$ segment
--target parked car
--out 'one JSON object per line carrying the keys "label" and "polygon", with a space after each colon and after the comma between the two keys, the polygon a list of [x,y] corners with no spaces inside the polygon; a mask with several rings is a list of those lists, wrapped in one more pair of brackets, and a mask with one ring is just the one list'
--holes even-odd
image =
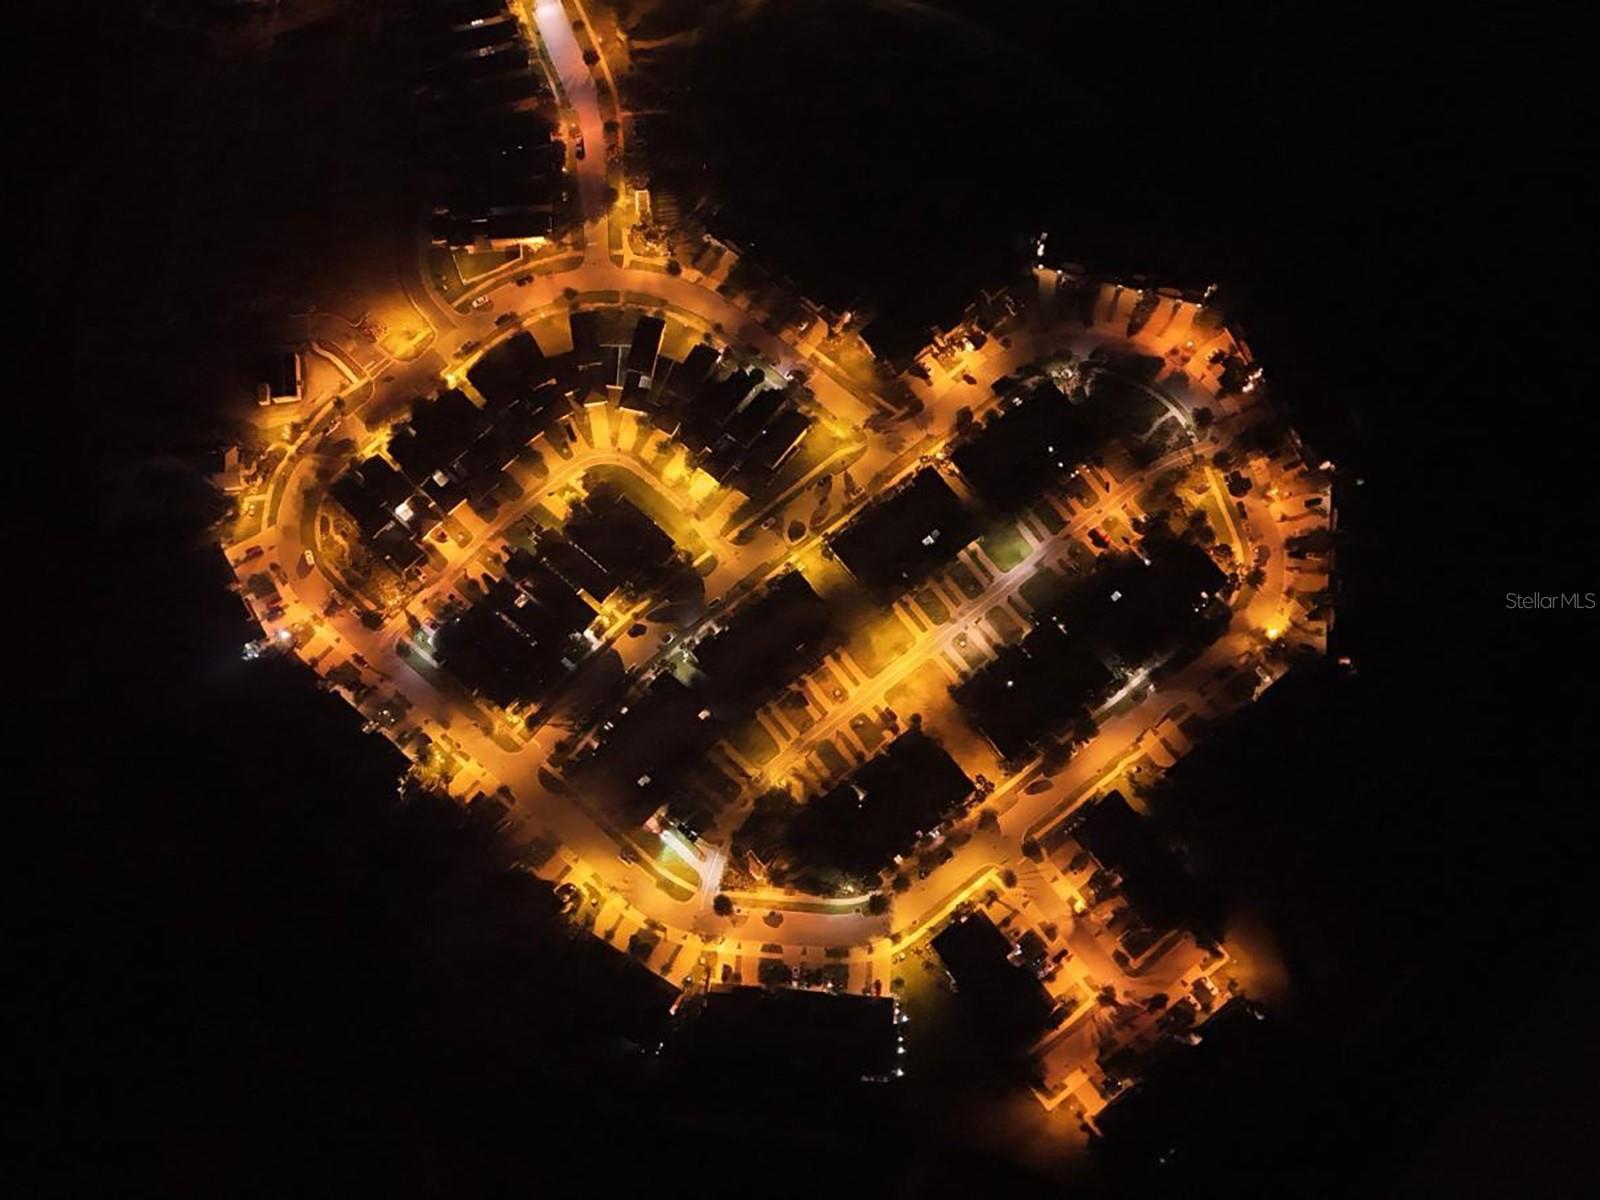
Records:
{"label": "parked car", "polygon": [[585,141],[581,134],[576,138],[574,149],[576,159],[583,160],[586,155]]}
{"label": "parked car", "polygon": [[490,306],[492,302],[488,294],[477,296],[470,304],[470,309],[475,310],[481,309]]}

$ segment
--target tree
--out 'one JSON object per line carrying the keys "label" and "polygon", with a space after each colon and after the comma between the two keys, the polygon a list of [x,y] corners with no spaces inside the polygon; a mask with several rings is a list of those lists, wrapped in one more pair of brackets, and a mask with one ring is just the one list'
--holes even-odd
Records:
{"label": "tree", "polygon": [[1080,742],[1089,742],[1099,733],[1098,723],[1089,707],[1085,706],[1080,708],[1074,716],[1072,726],[1072,735],[1074,740]]}
{"label": "tree", "polygon": [[882,892],[873,892],[869,898],[867,908],[870,915],[882,915],[888,912],[890,905],[890,898]]}
{"label": "tree", "polygon": [[728,895],[719,893],[713,900],[713,912],[720,917],[731,917],[735,910],[734,903]]}
{"label": "tree", "polygon": [[1005,868],[1002,873],[1002,881],[1007,888],[1014,888],[1017,884],[1017,876],[1014,870],[1010,868]]}
{"label": "tree", "polygon": [[1196,426],[1202,430],[1210,429],[1214,421],[1214,412],[1208,407],[1201,406],[1194,409],[1193,416]]}
{"label": "tree", "polygon": [[988,832],[999,832],[999,826],[998,817],[992,809],[985,807],[980,810],[977,824],[979,829]]}
{"label": "tree", "polygon": [[1041,759],[1040,768],[1041,774],[1047,777],[1052,776],[1064,767],[1071,757],[1071,749],[1069,745],[1058,740],[1052,740],[1047,746]]}
{"label": "tree", "polygon": [[905,873],[898,873],[893,878],[891,882],[892,890],[897,893],[904,893],[910,888],[910,879]]}
{"label": "tree", "polygon": [[681,275],[682,271],[682,265],[677,259],[673,258],[668,260],[665,268],[667,273],[674,276]]}
{"label": "tree", "polygon": [[599,53],[595,50],[591,48],[583,51],[583,60],[587,66],[593,67],[599,63],[600,59]]}

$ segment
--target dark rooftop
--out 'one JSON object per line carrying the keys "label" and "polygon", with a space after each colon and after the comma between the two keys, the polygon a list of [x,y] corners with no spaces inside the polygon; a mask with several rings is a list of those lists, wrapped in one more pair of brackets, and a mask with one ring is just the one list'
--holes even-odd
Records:
{"label": "dark rooftop", "polygon": [[1117,873],[1122,879],[1122,891],[1144,922],[1156,928],[1170,928],[1189,923],[1193,885],[1177,856],[1163,843],[1152,823],[1135,812],[1118,791],[1113,791],[1077,812],[1067,823],[1068,832],[1104,867]]}
{"label": "dark rooftop", "polygon": [[688,404],[696,398],[720,359],[720,353],[712,347],[702,342],[696,344],[682,362],[673,366],[668,377],[665,390],[668,396]]}
{"label": "dark rooftop", "polygon": [[510,577],[492,583],[485,598],[445,624],[437,637],[437,659],[474,692],[502,705],[540,700],[586,649],[578,636],[593,617],[594,610],[544,565],[520,551],[509,565]]}
{"label": "dark rooftop", "polygon": [[708,689],[725,703],[753,707],[786,683],[822,648],[831,631],[827,607],[799,571],[790,571],[766,587],[759,597],[742,605],[727,619],[719,632],[699,642],[693,653],[697,663],[709,678]]}
{"label": "dark rooftop", "polygon": [[972,794],[972,782],[936,741],[917,729],[908,730],[830,791],[810,801],[794,824],[793,843],[797,863],[820,869],[834,868],[855,875],[871,875],[891,865],[894,854],[905,854],[923,833],[959,811]]}
{"label": "dark rooftop", "polygon": [[1084,639],[1070,637],[1048,621],[1032,629],[1019,644],[1003,648],[996,658],[955,688],[954,696],[968,710],[973,721],[1005,759],[1020,759],[1029,755],[1046,736],[1057,731],[1085,707],[1093,709],[1108,695],[1115,679]]}
{"label": "dark rooftop", "polygon": [[1012,947],[1007,939],[982,912],[973,912],[953,921],[931,941],[933,946],[958,986],[962,999],[984,1023],[979,1026],[999,1039],[1024,1037],[1043,1029],[1052,1006],[1048,994],[1034,975],[1008,960]]}
{"label": "dark rooftop", "polygon": [[853,994],[832,994],[788,988],[768,989],[748,986],[710,992],[700,1013],[683,1032],[682,1051],[691,1070],[702,1067],[723,1074],[730,1063],[745,1065],[752,1084],[762,1080],[766,1086],[836,1088],[891,1076],[900,1063],[894,1001]]}
{"label": "dark rooftop", "polygon": [[974,538],[973,524],[959,499],[934,467],[925,467],[888,497],[870,504],[827,542],[837,557],[863,585],[884,597],[898,594],[953,557]]}
{"label": "dark rooftop", "polygon": [[950,458],[984,501],[1004,511],[1013,511],[1035,499],[1048,484],[1066,479],[1093,451],[1095,442],[1088,424],[1074,406],[1055,388],[1047,384],[1036,388],[1032,393],[1003,401],[998,411],[956,446]]}
{"label": "dark rooftop", "polygon": [[611,483],[602,483],[591,487],[584,500],[575,505],[564,526],[566,538],[607,571],[621,586],[648,587],[672,558],[674,550],[673,540]]}
{"label": "dark rooftop", "polygon": [[532,334],[520,331],[492,348],[468,371],[468,379],[484,397],[491,411],[501,411],[519,400],[530,400],[538,387],[554,378],[554,374]]}
{"label": "dark rooftop", "polygon": [[681,777],[701,761],[708,750],[723,736],[724,727],[710,712],[705,700],[668,672],[657,676],[645,692],[612,717],[599,745],[579,765],[575,774],[593,793],[609,802],[619,819],[638,822],[674,796]]}
{"label": "dark rooftop", "polygon": [[640,317],[636,323],[626,365],[628,370],[647,377],[653,374],[665,323],[662,318],[648,315]]}
{"label": "dark rooftop", "polygon": [[1168,537],[1147,539],[1143,549],[1148,562],[1132,554],[1102,554],[1092,575],[1067,591],[1056,615],[1069,634],[1087,638],[1102,652],[1133,668],[1175,651],[1181,643],[1209,629],[1206,614],[1216,608],[1211,602],[1225,583],[1225,577],[1207,552],[1188,542]]}

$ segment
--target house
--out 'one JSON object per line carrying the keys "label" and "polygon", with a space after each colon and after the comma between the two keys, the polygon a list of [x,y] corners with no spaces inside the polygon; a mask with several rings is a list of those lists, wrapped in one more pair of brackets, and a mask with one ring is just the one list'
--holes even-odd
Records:
{"label": "house", "polygon": [[273,354],[268,360],[264,370],[265,378],[257,384],[256,395],[257,404],[261,406],[294,403],[303,399],[304,363],[302,353],[296,349]]}
{"label": "house", "polygon": [[973,522],[959,499],[934,467],[923,468],[894,491],[864,508],[843,530],[827,539],[833,554],[862,584],[883,598],[897,595],[952,558],[974,538]]}

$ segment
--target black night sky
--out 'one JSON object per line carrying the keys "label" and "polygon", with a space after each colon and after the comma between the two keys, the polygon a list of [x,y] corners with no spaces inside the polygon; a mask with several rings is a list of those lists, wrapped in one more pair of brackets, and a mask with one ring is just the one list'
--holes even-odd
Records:
{"label": "black night sky", "polygon": [[[937,309],[1006,272],[1041,225],[1067,256],[1090,266],[1219,287],[1297,428],[1353,481],[1341,491],[1337,654],[1358,667],[1296,676],[1186,762],[1170,818],[1221,893],[1246,898],[1274,930],[1296,982],[1291,1050],[1208,1131],[1211,1177],[1242,1195],[1572,1195],[1583,1177],[1595,1107],[1593,769],[1600,611],[1508,611],[1505,593],[1600,592],[1595,531],[1589,100],[1573,80],[1581,53],[1559,14],[1488,2],[1422,20],[1389,7],[1199,5],[1171,13],[1049,3],[849,4],[769,3],[747,23],[714,10],[658,149],[683,185],[712,188],[787,274],[821,294]],[[193,463],[227,431],[216,397],[254,299],[291,305],[379,214],[410,213],[415,200],[406,130],[367,15],[341,4],[247,73],[216,48],[226,6],[171,0],[52,17],[10,143],[20,339],[12,360],[11,710],[20,714],[8,875],[18,1112],[7,1137],[28,1178],[15,1195],[479,1194],[583,1186],[600,1192],[844,1188],[902,1195],[1144,1193],[1112,1163],[1063,1183],[958,1139],[934,1139],[917,1104],[887,1114],[743,1095],[738,1080],[680,1090],[635,1069],[617,1045],[636,1015],[612,964],[560,934],[546,893],[507,883],[494,842],[449,810],[394,805],[399,757],[292,662],[240,663],[249,625],[206,532],[214,501]]]}

